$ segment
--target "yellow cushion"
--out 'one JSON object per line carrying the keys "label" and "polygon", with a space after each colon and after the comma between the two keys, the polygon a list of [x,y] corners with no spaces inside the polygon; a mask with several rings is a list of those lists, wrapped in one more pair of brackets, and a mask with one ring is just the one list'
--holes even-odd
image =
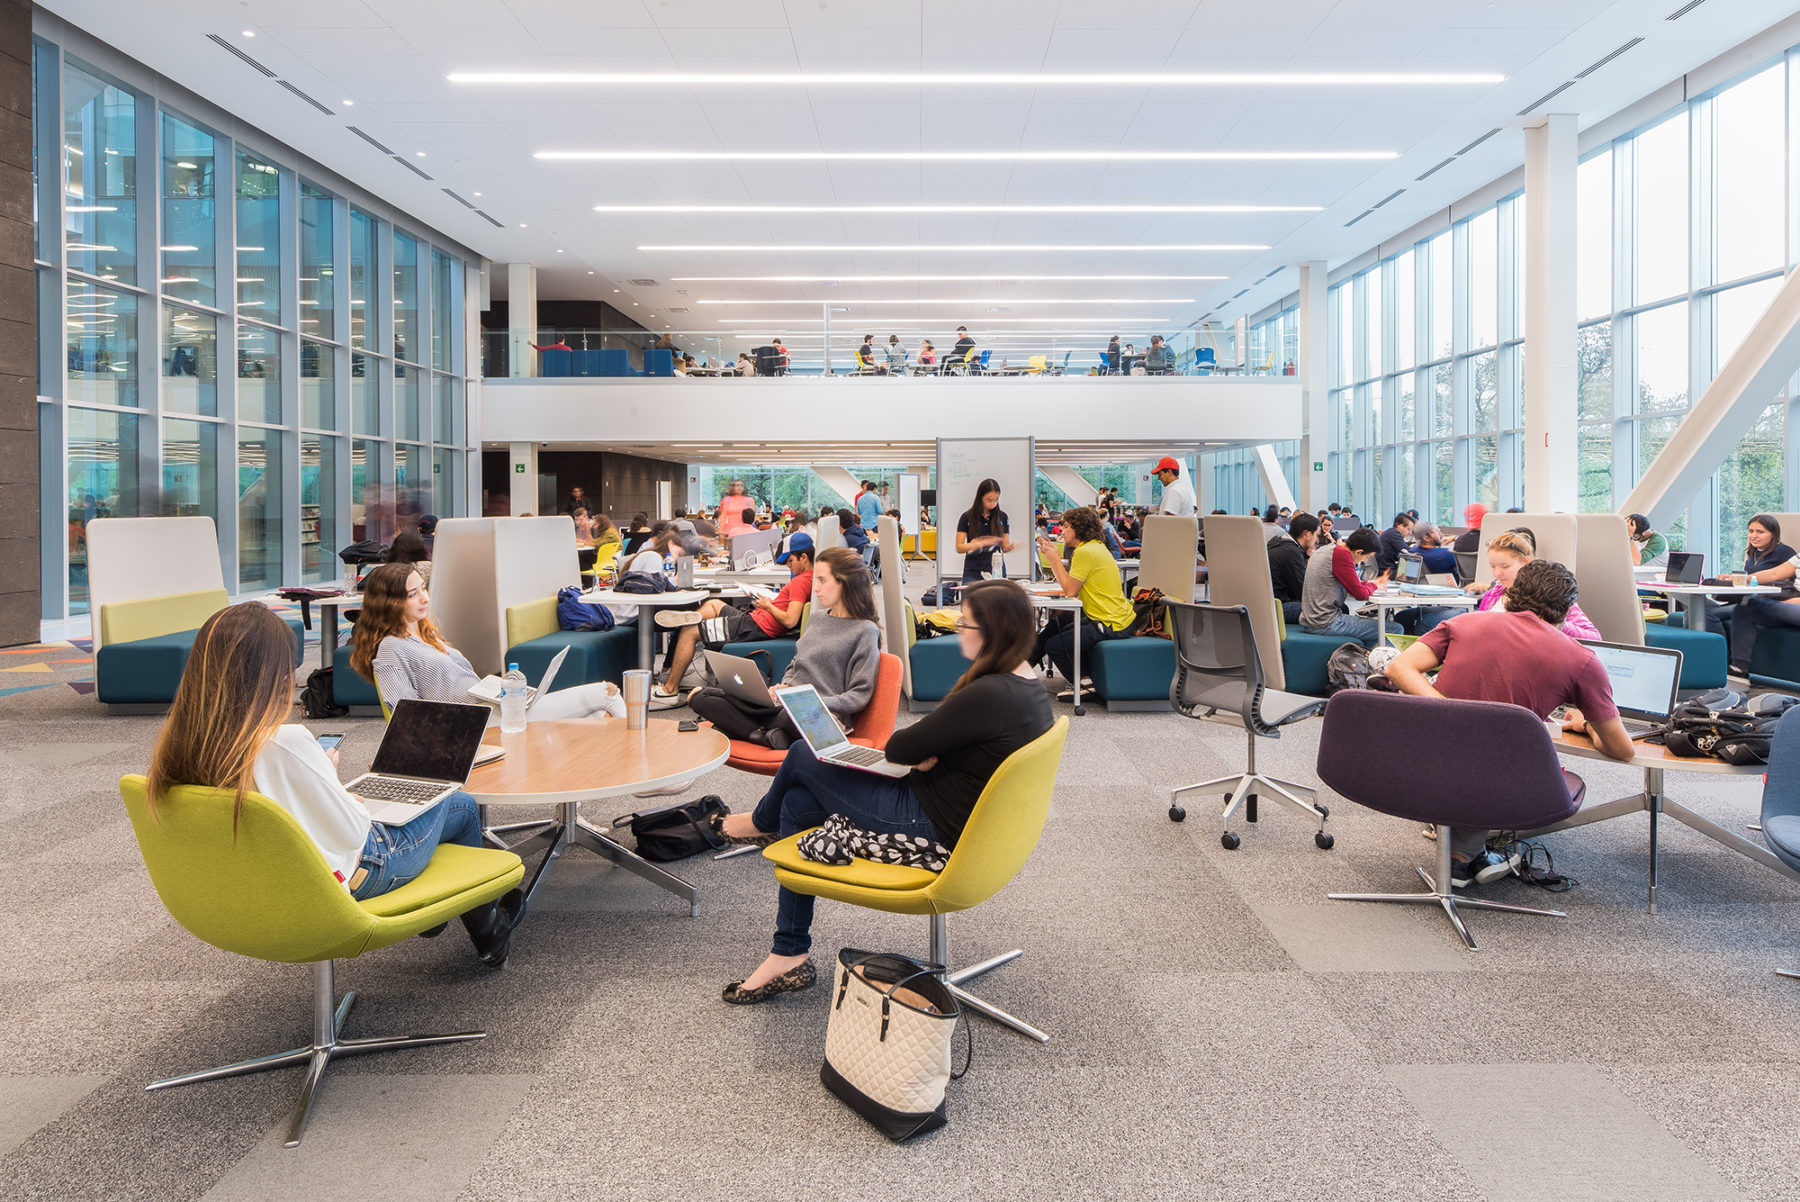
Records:
{"label": "yellow cushion", "polygon": [[366,911],[380,918],[404,917],[423,908],[459,898],[463,894],[501,880],[517,881],[522,874],[522,865],[517,856],[506,853],[495,855],[491,849],[467,847],[454,844],[439,844],[425,871],[404,886],[358,903]]}
{"label": "yellow cushion", "polygon": [[505,612],[507,632],[507,647],[513,647],[558,632],[561,628],[557,616],[557,597],[551,597],[508,607]]}
{"label": "yellow cushion", "polygon": [[215,613],[227,607],[228,595],[225,589],[219,588],[106,603],[102,605],[100,619],[102,644],[115,644],[163,636],[200,627]]}
{"label": "yellow cushion", "polygon": [[925,888],[937,880],[938,874],[926,870],[898,865],[882,864],[858,858],[848,865],[830,865],[808,860],[800,856],[798,849],[799,834],[769,846],[762,854],[779,868],[792,873],[862,888],[885,890],[916,890]]}

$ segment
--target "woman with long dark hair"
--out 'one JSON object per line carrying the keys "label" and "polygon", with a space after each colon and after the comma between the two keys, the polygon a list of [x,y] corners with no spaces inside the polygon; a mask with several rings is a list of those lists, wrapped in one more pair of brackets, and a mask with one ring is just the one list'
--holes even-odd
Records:
{"label": "woman with long dark hair", "polygon": [[997,548],[1004,554],[1014,549],[1007,515],[999,506],[1001,492],[999,483],[994,478],[986,478],[978,485],[973,502],[957,521],[954,550],[964,556],[961,580],[966,583],[981,579],[993,571],[993,555]]}
{"label": "woman with long dark hair", "polygon": [[[958,630],[961,651],[973,663],[941,704],[917,722],[890,735],[885,751],[888,761],[914,767],[906,777],[894,778],[819,762],[804,742],[792,746],[766,794],[751,813],[726,815],[719,830],[733,841],[761,845],[818,825],[830,814],[841,814],[864,831],[924,837],[953,850],[984,787],[1006,757],[1052,728],[1053,720],[1046,691],[1029,661],[1036,641],[1032,607],[1022,588],[1007,580],[978,581],[963,591]],[[733,1004],[752,1004],[814,985],[818,976],[809,956],[814,898],[780,888],[772,953],[750,975],[725,987],[722,999]]]}
{"label": "woman with long dark hair", "polygon": [[[813,685],[826,707],[847,727],[872,699],[879,668],[879,632],[869,569],[855,552],[840,546],[820,554],[814,568],[810,615],[796,647],[795,655],[780,683],[771,687],[771,692],[795,685]],[[778,749],[786,749],[798,733],[785,711],[778,706],[753,706],[711,686],[694,689],[687,698],[690,708],[730,738],[759,743]]]}
{"label": "woman with long dark hair", "polygon": [[[350,665],[357,674],[374,683],[384,704],[389,707],[406,698],[463,703],[475,702],[469,692],[481,679],[465,656],[447,643],[431,619],[429,591],[412,563],[390,563],[377,568],[364,580],[363,607],[355,627]],[[540,719],[585,717],[602,713],[622,718],[625,706],[615,684],[594,682],[542,695],[532,706],[532,717]]]}
{"label": "woman with long dark hair", "polygon": [[[337,750],[325,751],[303,725],[285,723],[293,707],[292,634],[284,623],[263,605],[246,602],[214,613],[197,634],[168,716],[151,756],[148,795],[152,812],[160,798],[179,784],[234,790],[239,811],[246,793],[254,789],[285,809],[313,841],[331,869],[359,901],[402,887],[422,872],[440,843],[481,846],[482,833],[476,802],[460,791],[401,826],[373,822],[361,799],[347,791],[337,779]],[[506,962],[513,930],[525,911],[525,895],[517,890],[462,916],[480,959],[496,968]]]}

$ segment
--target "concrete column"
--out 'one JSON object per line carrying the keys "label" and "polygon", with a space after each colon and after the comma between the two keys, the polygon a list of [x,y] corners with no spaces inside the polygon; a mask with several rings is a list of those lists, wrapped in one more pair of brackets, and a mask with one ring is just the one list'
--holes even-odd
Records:
{"label": "concrete column", "polygon": [[510,512],[511,516],[521,516],[528,513],[536,515],[538,511],[538,445],[531,442],[516,442],[509,444]]}
{"label": "concrete column", "polygon": [[1099,491],[1072,467],[1040,465],[1040,469],[1049,479],[1079,506],[1090,506],[1096,503]]}
{"label": "concrete column", "polygon": [[1523,307],[1526,360],[1523,384],[1524,458],[1523,500],[1527,512],[1573,512],[1578,508],[1576,248],[1577,197],[1576,180],[1578,157],[1576,116],[1555,113],[1525,131],[1525,290]]}
{"label": "concrete column", "polygon": [[[537,373],[537,359],[531,345],[538,342],[537,299],[537,268],[528,262],[506,264],[508,283],[508,320],[509,374],[513,377],[534,377]],[[533,474],[535,478],[535,456]]]}
{"label": "concrete column", "polygon": [[1329,505],[1329,478],[1325,468],[1331,446],[1331,423],[1329,381],[1328,264],[1321,259],[1299,265],[1298,346],[1297,371],[1302,390],[1302,429],[1299,478],[1302,504],[1298,507],[1313,513]]}
{"label": "concrete column", "polygon": [[1295,500],[1272,444],[1258,444],[1253,450],[1256,465],[1266,497],[1278,507],[1295,509]]}

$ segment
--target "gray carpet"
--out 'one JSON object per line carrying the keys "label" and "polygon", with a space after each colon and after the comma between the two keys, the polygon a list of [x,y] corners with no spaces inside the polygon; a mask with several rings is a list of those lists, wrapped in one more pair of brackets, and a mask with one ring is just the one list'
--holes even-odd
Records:
{"label": "gray carpet", "polygon": [[[1769,971],[1800,962],[1800,886],[1667,822],[1658,915],[1644,913],[1646,820],[1640,815],[1548,837],[1557,862],[1580,886],[1554,897],[1509,880],[1485,895],[1569,910],[1567,920],[1472,913],[1481,953],[1465,953],[1443,920],[1421,910],[1327,902],[1326,891],[1411,890],[1434,851],[1416,828],[1331,798],[1335,850],[1317,851],[1306,819],[1268,803],[1236,853],[1220,848],[1213,799],[1191,798],[1185,825],[1167,819],[1168,787],[1233,770],[1244,756],[1240,730],[1164,715],[1090,713],[1075,719],[1045,837],[1024,873],[990,904],[951,919],[952,955],[963,964],[1018,945],[1027,954],[973,987],[1053,1033],[1047,1046],[978,1022],[973,1071],[951,1090],[950,1127],[907,1146],[890,1145],[818,1085],[827,1003],[824,989],[741,1010],[716,997],[767,951],[775,888],[760,858],[679,865],[704,890],[698,919],[676,900],[577,851],[556,866],[504,972],[483,970],[458,931],[340,963],[339,986],[360,991],[350,1034],[485,1027],[485,1042],[341,1061],[330,1072],[305,1145],[285,1151],[279,1136],[299,1078],[293,1070],[145,1095],[149,1079],[294,1045],[307,1033],[307,974],[214,951],[173,924],[151,890],[115,789],[119,774],[142,769],[158,719],[104,717],[91,697],[45,688],[0,702],[0,818],[12,832],[0,874],[1,1002],[12,1030],[0,1050],[0,1198],[745,1199],[879,1194],[978,1198],[1387,1199],[1403,1198],[1730,1199],[1793,1198],[1791,1050],[1800,986]],[[822,961],[844,945],[924,952],[925,924],[821,902],[815,932]],[[1757,813],[1756,779],[1670,778],[1675,797],[1736,830]],[[1265,772],[1313,781],[1316,721],[1261,746]],[[1582,763],[1592,799],[1624,796],[1640,785],[1631,769]],[[698,789],[750,806],[762,782],[722,768]],[[346,770],[365,762],[379,734],[373,720],[343,720]],[[1383,748],[1382,755],[1438,757],[1455,772],[1454,748]]]}

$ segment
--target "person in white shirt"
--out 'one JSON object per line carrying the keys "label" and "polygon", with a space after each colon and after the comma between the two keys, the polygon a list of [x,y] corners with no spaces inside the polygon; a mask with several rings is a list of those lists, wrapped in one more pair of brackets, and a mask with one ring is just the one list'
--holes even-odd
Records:
{"label": "person in white shirt", "polygon": [[1197,511],[1196,499],[1191,484],[1181,477],[1180,465],[1174,458],[1165,456],[1155,465],[1154,474],[1164,487],[1159,513],[1177,516],[1194,516]]}
{"label": "person in white shirt", "polygon": [[[331,870],[359,902],[402,887],[423,872],[440,844],[481,847],[483,834],[477,804],[467,793],[458,792],[401,826],[373,822],[363,802],[338,782],[336,750],[324,751],[304,725],[283,724],[293,707],[292,635],[285,624],[262,604],[247,602],[218,611],[198,632],[171,709],[152,753],[148,792],[151,810],[171,788],[190,784],[234,791],[239,809],[247,791],[260,792],[291,815],[319,850]],[[480,960],[494,968],[506,963],[513,932],[526,909],[525,893],[517,889],[462,916]],[[424,934],[442,933],[442,925]]]}

